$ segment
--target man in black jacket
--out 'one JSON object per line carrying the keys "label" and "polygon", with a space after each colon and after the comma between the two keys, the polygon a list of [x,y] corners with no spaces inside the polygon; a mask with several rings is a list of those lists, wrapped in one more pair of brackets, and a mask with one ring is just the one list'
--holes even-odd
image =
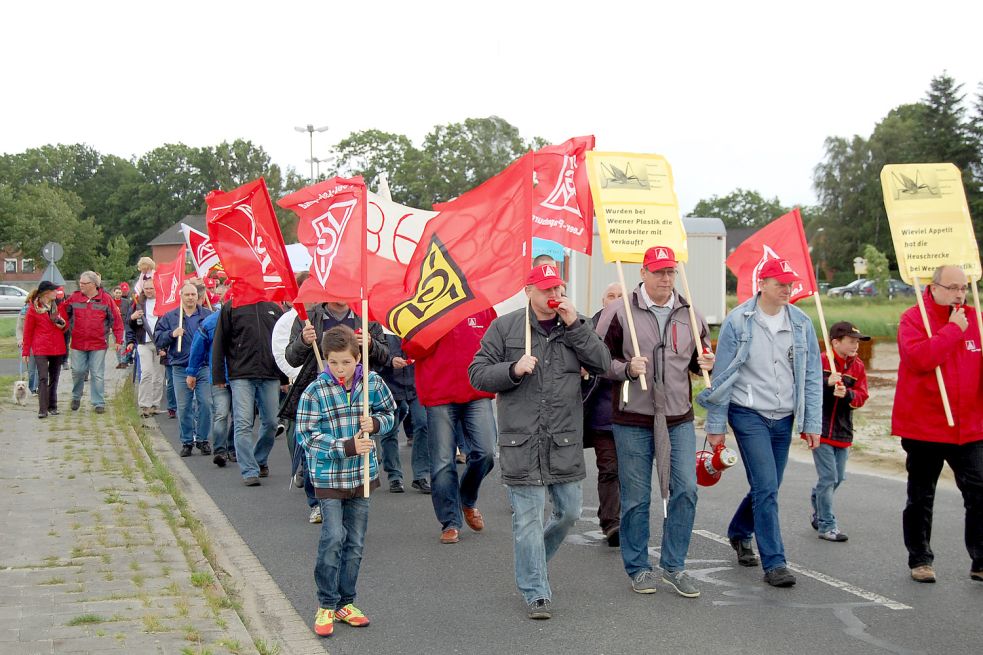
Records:
{"label": "man in black jacket", "polygon": [[[212,348],[212,361],[226,361],[226,367],[217,366],[212,369],[213,385],[220,388],[228,384],[232,392],[235,451],[245,486],[259,486],[261,477],[269,476],[267,460],[274,442],[278,397],[279,390],[286,391],[287,379],[277,367],[270,347],[273,328],[282,311],[279,304],[271,302],[261,302],[234,307],[231,302],[223,306],[216,328]],[[253,443],[254,406],[258,407],[261,422],[259,439]]]}

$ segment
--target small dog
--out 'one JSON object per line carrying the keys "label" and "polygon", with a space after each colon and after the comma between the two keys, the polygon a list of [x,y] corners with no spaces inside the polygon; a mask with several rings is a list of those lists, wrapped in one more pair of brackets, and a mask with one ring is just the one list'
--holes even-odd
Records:
{"label": "small dog", "polygon": [[12,398],[13,402],[21,406],[25,406],[28,395],[28,387],[27,382],[20,380],[14,381]]}

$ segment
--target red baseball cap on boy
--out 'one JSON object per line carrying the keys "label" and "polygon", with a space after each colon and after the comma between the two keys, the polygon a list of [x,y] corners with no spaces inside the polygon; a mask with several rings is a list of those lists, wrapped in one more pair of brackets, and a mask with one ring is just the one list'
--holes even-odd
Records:
{"label": "red baseball cap on boy", "polygon": [[800,276],[795,272],[789,262],[783,259],[769,259],[761,268],[758,274],[758,279],[774,278],[781,284],[786,284],[801,280]]}
{"label": "red baseball cap on boy", "polygon": [[674,252],[671,248],[661,246],[657,246],[648,249],[645,253],[643,262],[643,266],[651,272],[665,268],[674,268],[677,264]]}
{"label": "red baseball cap on boy", "polygon": [[555,264],[546,263],[533,268],[527,276],[525,283],[527,285],[533,285],[542,290],[547,290],[559,286],[563,286],[566,284],[559,275],[557,267]]}

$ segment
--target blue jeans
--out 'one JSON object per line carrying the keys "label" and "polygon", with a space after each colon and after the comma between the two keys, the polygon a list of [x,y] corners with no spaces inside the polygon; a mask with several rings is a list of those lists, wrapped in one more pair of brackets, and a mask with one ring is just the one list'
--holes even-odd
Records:
{"label": "blue jeans", "polygon": [[104,388],[105,364],[106,350],[100,350],[86,351],[70,349],[70,358],[73,382],[72,395],[73,401],[80,401],[83,393],[85,375],[88,371],[90,377],[90,397],[93,407],[105,407]]}
{"label": "blue jeans", "polygon": [[[172,378],[171,382],[175,392],[180,430],[180,439],[182,444],[191,444],[197,441],[208,441],[208,434],[201,435],[205,432],[205,426],[211,426],[211,388],[209,367],[204,367],[199,370],[195,389],[192,391],[187,385],[184,366],[172,366],[167,368]],[[196,430],[194,413],[195,407],[193,400],[197,400],[197,430]]]}
{"label": "blue jeans", "polygon": [[164,378],[165,382],[165,392],[168,410],[176,412],[177,408],[176,397],[173,384],[172,383],[171,371],[172,367],[168,365],[165,365],[165,374]]}
{"label": "blue jeans", "polygon": [[37,393],[39,384],[37,363],[33,355],[29,357],[28,364],[28,388],[31,393]]}
{"label": "blue jeans", "polygon": [[355,601],[357,580],[363,551],[368,522],[369,498],[351,498],[347,499],[319,499],[323,519],[314,572],[319,607],[335,610]]}
{"label": "blue jeans", "polygon": [[413,423],[413,443],[411,449],[411,461],[413,480],[428,480],[430,476],[429,445],[426,414],[416,398],[411,401],[403,400],[397,401],[397,414],[393,430],[377,438],[381,453],[382,465],[386,472],[388,481],[404,479],[400,463],[398,440],[399,427],[404,424],[404,420],[409,414]]}
{"label": "blue jeans", "polygon": [[[270,452],[273,446],[277,419],[277,404],[279,389],[279,381],[275,379],[246,378],[230,380],[233,411],[234,433],[234,442],[239,467],[243,478],[257,477],[259,473],[259,466],[265,466]],[[254,410],[257,406],[259,411],[260,424],[259,439],[253,442]]]}
{"label": "blue jeans", "polygon": [[[642,571],[651,570],[648,552],[654,454],[654,437],[652,428],[618,425],[612,425],[617,453],[621,503],[620,537],[622,558],[626,572],[632,577]],[[663,526],[660,566],[666,572],[683,571],[694,524],[697,501],[697,489],[695,473],[695,431],[693,421],[670,427],[670,496]]]}
{"label": "blue jeans", "polygon": [[[444,529],[461,527],[463,523],[461,506],[474,507],[477,502],[479,489],[483,478],[494,468],[494,445],[497,438],[497,429],[494,418],[491,400],[482,398],[465,403],[454,403],[427,407],[430,467],[432,492],[431,497],[436,517]],[[464,438],[469,448],[468,458],[463,476],[459,480],[455,455],[454,425],[459,421],[462,425]]]}
{"label": "blue jeans", "polygon": [[755,536],[760,553],[763,570],[768,571],[786,564],[784,549],[780,528],[778,506],[778,492],[786,465],[791,442],[792,416],[776,420],[769,419],[754,410],[731,404],[728,415],[744,464],[750,490],[738,507],[728,528],[728,537],[745,540]]}
{"label": "blue jeans", "polygon": [[227,452],[229,447],[229,439],[231,432],[230,416],[232,400],[231,391],[228,386],[220,388],[210,384],[211,394],[212,418],[210,438],[213,444],[213,449],[216,454]]}
{"label": "blue jeans", "polygon": [[[527,605],[538,599],[552,599],[548,578],[547,563],[554,556],[570,529],[580,517],[582,508],[582,481],[544,486],[514,486],[506,485],[509,501],[512,508],[512,522],[516,584]],[[553,505],[550,519],[544,524],[544,514],[547,489]]]}
{"label": "blue jeans", "polygon": [[837,528],[837,521],[832,509],[834,492],[845,479],[845,469],[849,454],[849,447],[837,447],[824,443],[812,451],[818,477],[816,486],[812,489],[811,498],[812,508],[816,516],[819,532],[827,532]]}

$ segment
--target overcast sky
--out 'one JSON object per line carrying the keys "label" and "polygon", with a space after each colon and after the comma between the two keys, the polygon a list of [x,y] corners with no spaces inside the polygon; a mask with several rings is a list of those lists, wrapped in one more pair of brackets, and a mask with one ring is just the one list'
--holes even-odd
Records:
{"label": "overcast sky", "polygon": [[518,127],[526,139],[539,135],[553,142],[592,132],[598,149],[661,153],[672,163],[681,210],[686,213],[700,199],[744,186],[787,203],[813,204],[812,169],[822,159],[825,136],[864,134],[894,106],[922,99],[932,77],[947,69],[973,98],[983,77],[983,52],[979,49],[983,2],[666,2],[623,0],[587,3],[498,0],[494,2],[223,2],[33,2],[7,3],[0,26],[0,55],[4,70],[0,152],[12,153],[48,143],[87,143],[101,152],[130,157],[171,141],[202,147],[241,137],[264,147],[276,163],[307,171],[308,136],[292,129],[309,123],[331,129],[314,137],[315,157],[326,157],[331,146],[352,132],[372,128],[406,134],[418,145],[433,125],[498,114]]}

